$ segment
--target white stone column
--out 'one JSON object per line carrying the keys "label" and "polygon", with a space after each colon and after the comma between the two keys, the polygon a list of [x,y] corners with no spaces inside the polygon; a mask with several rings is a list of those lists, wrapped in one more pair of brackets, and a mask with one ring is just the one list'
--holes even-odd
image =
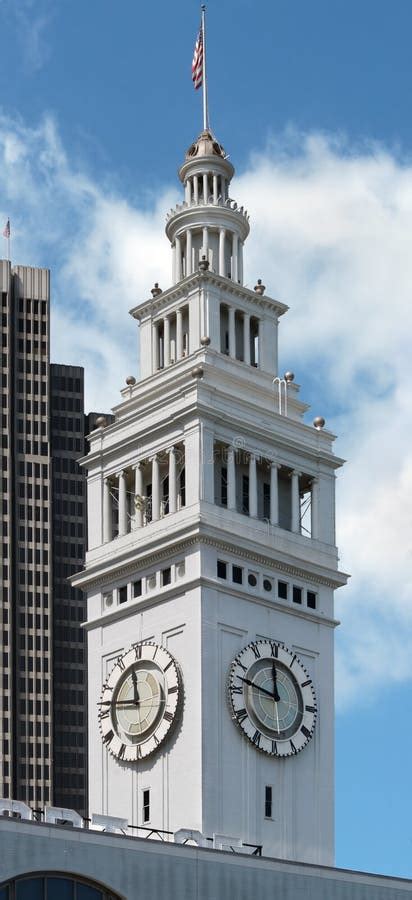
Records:
{"label": "white stone column", "polygon": [[256,339],[257,347],[257,353],[255,354],[256,358],[255,357],[255,362],[259,368],[263,368],[262,361],[262,341],[261,324],[261,320],[257,318],[257,341]]}
{"label": "white stone column", "polygon": [[195,175],[193,181],[194,201],[197,204],[199,200],[199,184],[198,177],[199,176]]}
{"label": "white stone column", "polygon": [[178,360],[183,357],[183,326],[182,319],[183,311],[181,307],[176,310],[176,359]]}
{"label": "white stone column", "polygon": [[241,285],[242,283],[243,285],[243,243],[244,242],[240,241],[238,247],[238,279]]}
{"label": "white stone column", "polygon": [[222,201],[224,202],[226,198],[226,180],[224,176],[221,176],[221,187]]}
{"label": "white stone column", "polygon": [[208,201],[208,178],[207,173],[203,173],[203,202],[206,204]]}
{"label": "white stone column", "polygon": [[218,178],[217,174],[213,174],[213,200],[214,204],[216,204],[218,200]]}
{"label": "white stone column", "polygon": [[159,461],[157,456],[152,457],[152,521],[157,521],[160,516],[160,482]]}
{"label": "white stone column", "polygon": [[219,275],[225,277],[227,273],[226,274],[225,267],[225,247],[226,229],[221,228],[219,232]]}
{"label": "white stone column", "polygon": [[252,452],[249,457],[249,516],[256,518],[258,513],[257,492],[257,474],[256,457]]}
{"label": "white stone column", "polygon": [[209,236],[208,227],[206,226],[204,227],[203,228],[203,253],[206,257],[207,260],[208,258],[209,240]]}
{"label": "white stone column", "polygon": [[167,315],[163,320],[163,337],[164,349],[163,353],[164,361],[164,367],[168,367],[170,364],[170,320]]}
{"label": "white stone column", "polygon": [[232,510],[236,510],[236,465],[235,452],[233,447],[229,447],[227,455],[227,507]]}
{"label": "white stone column", "polygon": [[177,508],[177,476],[176,453],[175,446],[169,449],[169,513],[175,513]]}
{"label": "white stone column", "polygon": [[112,541],[112,505],[111,486],[108,478],[105,478],[103,485],[103,544]]}
{"label": "white stone column", "polygon": [[272,462],[270,469],[270,523],[273,525],[278,525],[279,521],[279,507],[278,484],[278,480],[279,464]]}
{"label": "white stone column", "polygon": [[[143,489],[143,465],[139,462],[134,466],[135,478],[135,521],[136,527],[142,527],[143,523],[143,509],[142,505]],[[140,498],[140,502],[136,502],[136,498]]]}
{"label": "white stone column", "polygon": [[186,181],[185,188],[185,199],[188,204],[190,204],[191,200],[191,183],[189,177]]}
{"label": "white stone column", "polygon": [[175,242],[176,246],[176,254],[175,277],[175,281],[178,282],[180,281],[182,277],[181,254],[181,242],[180,237],[176,236]]}
{"label": "white stone column", "polygon": [[176,282],[176,247],[175,242],[172,246],[172,283],[175,284]]}
{"label": "white stone column", "polygon": [[300,533],[300,506],[299,483],[299,477],[301,473],[297,471],[293,471],[291,475],[291,530],[295,533]]}
{"label": "white stone column", "polygon": [[314,539],[319,539],[319,481],[317,478],[313,478],[311,485],[311,537]]}
{"label": "white stone column", "polygon": [[186,235],[186,275],[192,275],[192,233],[191,229],[188,229]]}
{"label": "white stone column", "polygon": [[250,365],[250,313],[243,313],[243,324],[244,328],[243,335],[243,357],[246,364]]}
{"label": "white stone column", "polygon": [[228,318],[229,340],[229,356],[235,359],[236,353],[236,346],[235,323],[235,308],[232,306],[228,306]]}
{"label": "white stone column", "polygon": [[233,233],[232,238],[232,271],[231,275],[232,279],[236,284],[238,281],[238,235],[235,233]]}
{"label": "white stone column", "polygon": [[126,471],[121,471],[118,476],[118,533],[120,537],[127,533],[127,504],[126,481]]}
{"label": "white stone column", "polygon": [[152,352],[153,366],[152,368],[153,374],[157,372],[159,368],[159,344],[158,327],[156,323],[152,323]]}

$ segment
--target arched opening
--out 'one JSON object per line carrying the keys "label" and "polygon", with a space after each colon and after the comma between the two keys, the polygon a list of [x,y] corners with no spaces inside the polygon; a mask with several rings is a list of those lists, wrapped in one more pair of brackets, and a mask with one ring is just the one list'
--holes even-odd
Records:
{"label": "arched opening", "polygon": [[120,896],[116,894],[109,888],[78,875],[60,872],[40,872],[25,875],[21,875],[0,885],[0,900],[123,900]]}

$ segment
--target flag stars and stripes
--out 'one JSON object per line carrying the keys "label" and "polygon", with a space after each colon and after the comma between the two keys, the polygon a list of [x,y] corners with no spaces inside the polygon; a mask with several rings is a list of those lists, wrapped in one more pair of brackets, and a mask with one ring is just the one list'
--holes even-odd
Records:
{"label": "flag stars and stripes", "polygon": [[203,29],[201,24],[196,42],[192,64],[192,80],[196,91],[202,86],[203,80],[203,62],[204,58],[203,43]]}
{"label": "flag stars and stripes", "polygon": [[11,230],[10,227],[10,219],[8,219],[5,226],[3,230],[3,237],[7,239],[10,239]]}

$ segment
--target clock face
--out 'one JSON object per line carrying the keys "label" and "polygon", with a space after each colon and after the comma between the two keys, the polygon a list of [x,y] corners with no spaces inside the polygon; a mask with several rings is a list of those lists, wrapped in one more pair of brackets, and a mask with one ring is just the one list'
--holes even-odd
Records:
{"label": "clock face", "polygon": [[316,719],[316,698],[311,678],[297,656],[281,644],[268,640],[259,640],[246,646],[232,662],[229,679],[229,696],[233,719],[256,748],[268,754],[278,757],[287,757],[295,754],[304,748],[312,736]]}
{"label": "clock face", "polygon": [[176,662],[168,651],[152,642],[141,642],[135,644],[124,654],[118,658],[103,686],[101,698],[98,704],[100,729],[103,741],[114,757],[125,761],[134,762],[152,754],[166,738],[177,718],[181,699],[181,678]]}

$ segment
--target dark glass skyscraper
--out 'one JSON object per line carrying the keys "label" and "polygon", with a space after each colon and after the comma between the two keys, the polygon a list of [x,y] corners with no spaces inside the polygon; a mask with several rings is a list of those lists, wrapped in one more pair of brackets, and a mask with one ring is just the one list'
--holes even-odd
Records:
{"label": "dark glass skyscraper", "polygon": [[87,792],[87,720],[85,635],[81,626],[87,615],[83,593],[71,587],[67,579],[83,566],[86,548],[86,507],[85,474],[77,462],[87,451],[85,435],[93,428],[97,414],[84,415],[84,371],[79,367],[50,364],[49,337],[50,295],[48,270],[25,267],[11,268],[9,261],[1,261],[1,395],[2,399],[1,444],[2,461],[0,539],[1,590],[0,595],[0,796],[18,798],[36,808],[52,803],[85,813]]}

